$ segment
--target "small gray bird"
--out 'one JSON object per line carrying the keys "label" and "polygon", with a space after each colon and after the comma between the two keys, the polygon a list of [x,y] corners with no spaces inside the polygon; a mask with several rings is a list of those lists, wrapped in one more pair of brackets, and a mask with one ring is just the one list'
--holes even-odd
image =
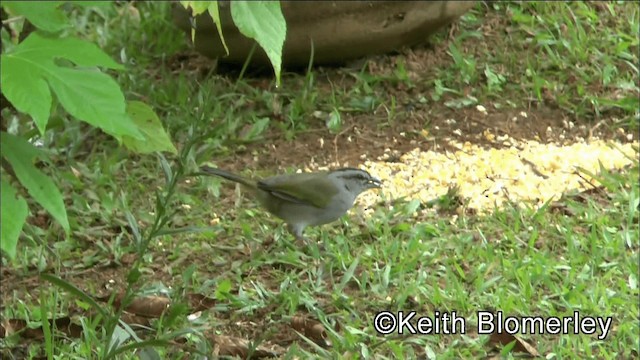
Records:
{"label": "small gray bird", "polygon": [[215,175],[242,184],[252,192],[262,206],[271,213],[285,221],[289,230],[298,241],[306,241],[302,233],[306,227],[326,224],[337,220],[352,207],[358,195],[366,190],[381,187],[381,180],[372,176],[366,171],[353,168],[343,168],[335,170],[310,173],[300,173],[280,175],[256,181],[239,176],[217,168],[204,166],[200,168],[203,175]]}

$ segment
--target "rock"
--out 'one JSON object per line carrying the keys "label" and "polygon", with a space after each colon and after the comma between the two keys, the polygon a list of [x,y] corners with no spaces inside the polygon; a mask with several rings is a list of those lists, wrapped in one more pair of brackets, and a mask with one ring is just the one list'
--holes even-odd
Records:
{"label": "rock", "polygon": [[[281,1],[282,11],[287,23],[287,33],[283,53],[283,66],[295,67],[308,65],[313,41],[315,65],[341,64],[347,61],[368,55],[384,53],[424,41],[438,29],[450,23],[475,5],[475,2],[459,1],[354,1],[347,2],[310,1]],[[226,56],[215,26],[209,15],[199,15],[196,19],[197,26],[195,40],[195,49],[206,56],[225,63],[243,64],[255,42],[241,35],[231,20],[229,3],[220,1],[220,12],[222,29],[230,54]],[[190,36],[191,30],[188,11],[176,4],[173,9],[174,22]],[[268,59],[261,47],[257,47],[252,59],[252,65],[269,65]]]}

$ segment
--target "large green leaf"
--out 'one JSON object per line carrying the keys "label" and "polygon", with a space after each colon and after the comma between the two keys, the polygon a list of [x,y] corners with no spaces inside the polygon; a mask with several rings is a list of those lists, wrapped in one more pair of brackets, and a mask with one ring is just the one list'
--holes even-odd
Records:
{"label": "large green leaf", "polygon": [[229,54],[229,51],[223,35],[220,19],[219,8],[218,1],[212,1],[209,5],[207,9],[209,10],[209,13],[212,18],[214,23],[215,23],[220,38],[224,48],[227,55]]}
{"label": "large green leaf", "polygon": [[286,22],[282,14],[279,1],[231,1],[231,15],[235,24],[243,35],[256,40],[258,44],[262,47],[270,60],[275,71],[277,84],[279,84],[280,80],[282,53],[283,46],[286,36]]}
{"label": "large green leaf", "polygon": [[214,1],[180,1],[181,5],[186,9],[190,7],[192,10],[192,16],[195,16],[203,13],[207,10],[208,6]]}
{"label": "large green leaf", "polygon": [[8,9],[8,12],[14,15],[19,15],[23,16],[37,28],[49,32],[57,32],[71,26],[65,14],[58,7],[65,2],[61,1],[3,1],[2,6]]}
{"label": "large green leaf", "polygon": [[[227,54],[229,53],[229,51],[224,38],[221,26],[220,19],[218,4],[218,1],[179,1],[185,9],[192,8],[192,16],[196,16],[205,12],[208,10],[211,17],[213,21],[217,28],[219,36]],[[195,29],[192,28],[191,32],[192,42],[195,42]]]}
{"label": "large green leaf", "polygon": [[44,153],[22,138],[3,132],[0,135],[0,140],[2,143],[2,156],[7,159],[20,183],[27,189],[28,193],[60,223],[68,234],[70,229],[66,211],[62,196],[60,192],[52,180],[35,167],[33,163],[36,158],[43,157]]}
{"label": "large green leaf", "polygon": [[31,64],[11,57],[3,54],[0,58],[0,82],[4,94],[10,102],[14,105],[16,109],[31,116],[41,132],[44,132],[49,118],[52,101],[52,97],[47,82],[38,72],[31,70],[35,67]]}
{"label": "large green leaf", "polygon": [[23,197],[19,196],[14,188],[6,181],[0,179],[0,195],[2,200],[0,203],[0,226],[1,230],[0,247],[7,255],[11,259],[15,258],[17,242],[21,231],[26,220],[28,213],[27,203]]}
{"label": "large green leaf", "polygon": [[[191,15],[194,17],[206,11],[210,1],[180,1],[181,5],[186,9],[191,8]],[[191,27],[191,37],[192,43],[195,43],[195,28]]]}
{"label": "large green leaf", "polygon": [[[46,38],[35,32],[11,51],[2,55],[0,67],[1,83],[4,95],[19,110],[32,116],[40,132],[44,133],[50,115],[51,99],[50,86],[66,111],[77,118],[100,128],[119,139],[125,135],[141,139],[142,136],[125,111],[125,99],[119,86],[111,77],[92,67],[100,66],[113,69],[123,69],[114,61],[94,44],[75,38]],[[59,65],[56,59],[66,59],[77,65],[75,68]]]}
{"label": "large green leaf", "polygon": [[122,138],[125,146],[134,151],[140,153],[149,153],[157,151],[168,151],[175,154],[177,151],[164,129],[160,120],[151,107],[142,102],[136,101],[132,101],[128,103],[127,112],[144,136],[144,139],[140,140],[126,136]]}

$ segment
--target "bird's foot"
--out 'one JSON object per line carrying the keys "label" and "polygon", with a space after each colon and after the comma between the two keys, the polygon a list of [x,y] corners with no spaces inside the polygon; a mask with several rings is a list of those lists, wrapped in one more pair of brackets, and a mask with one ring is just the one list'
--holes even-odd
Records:
{"label": "bird's foot", "polygon": [[308,249],[312,249],[313,247],[317,247],[320,251],[324,250],[324,243],[318,243],[317,241],[313,241],[305,237],[296,237],[296,245],[300,247],[303,247]]}
{"label": "bird's foot", "polygon": [[295,243],[296,246],[305,248],[310,249],[315,245],[320,250],[324,249],[324,244],[318,244],[315,242],[310,240],[303,235],[304,226],[299,225],[294,225],[288,224],[288,229],[295,238],[296,242]]}
{"label": "bird's foot", "polygon": [[305,247],[310,245],[311,243],[311,241],[305,237],[303,236],[297,236],[295,237],[296,241],[295,242],[296,246],[301,247]]}

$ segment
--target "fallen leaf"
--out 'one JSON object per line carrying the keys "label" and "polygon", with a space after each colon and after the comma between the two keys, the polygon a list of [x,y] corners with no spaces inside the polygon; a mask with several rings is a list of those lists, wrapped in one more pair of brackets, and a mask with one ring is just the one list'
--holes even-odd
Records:
{"label": "fallen leaf", "polygon": [[540,356],[536,349],[525,341],[516,336],[506,333],[492,333],[489,339],[489,344],[496,346],[506,346],[515,340],[515,344],[511,351],[515,352],[519,352],[526,353],[532,356],[536,357]]}
{"label": "fallen leaf", "polygon": [[291,320],[291,327],[295,330],[301,333],[306,337],[312,340],[317,344],[324,347],[328,347],[332,345],[329,339],[328,340],[328,335],[323,325],[318,321],[301,316],[294,316]]}
{"label": "fallen leaf", "polygon": [[272,345],[270,349],[263,345],[259,345],[250,353],[250,343],[248,340],[224,335],[217,335],[212,331],[206,332],[206,337],[210,340],[213,351],[213,356],[217,357],[222,356],[236,356],[245,359],[257,359],[279,357],[284,353],[284,350],[277,345]]}
{"label": "fallen leaf", "polygon": [[207,297],[201,294],[193,293],[189,293],[187,296],[191,312],[196,312],[205,310],[209,309],[213,307],[217,304],[217,300],[213,298]]}
{"label": "fallen leaf", "polygon": [[127,306],[125,310],[130,313],[141,316],[153,318],[158,318],[170,307],[171,301],[169,298],[161,296],[148,296],[146,297],[136,298]]}

